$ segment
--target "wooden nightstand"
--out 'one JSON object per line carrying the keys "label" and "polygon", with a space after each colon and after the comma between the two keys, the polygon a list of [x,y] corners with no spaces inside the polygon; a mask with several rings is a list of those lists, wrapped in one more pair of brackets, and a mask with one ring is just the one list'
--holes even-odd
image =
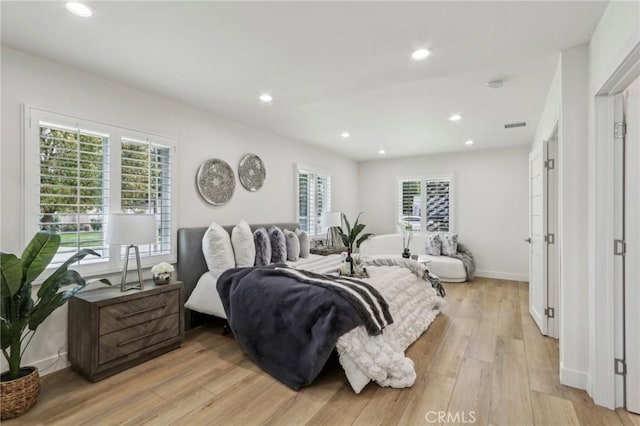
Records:
{"label": "wooden nightstand", "polygon": [[81,292],[69,300],[68,323],[68,338],[69,342],[68,357],[74,369],[93,382],[97,381],[152,358],[160,354],[179,347],[184,337],[184,292],[183,283],[178,281],[165,285],[157,286],[151,281],[145,281],[144,290],[132,290],[122,293],[119,286],[103,288]]}

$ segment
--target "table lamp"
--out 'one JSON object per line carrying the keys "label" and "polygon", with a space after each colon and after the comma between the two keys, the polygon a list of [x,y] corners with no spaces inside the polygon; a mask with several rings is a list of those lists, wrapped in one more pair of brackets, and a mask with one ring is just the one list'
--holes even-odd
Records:
{"label": "table lamp", "polygon": [[340,212],[322,212],[322,219],[323,225],[327,227],[326,248],[333,248],[338,238],[337,228],[341,227],[342,223],[341,214]]}
{"label": "table lamp", "polygon": [[[109,245],[127,245],[124,266],[122,272],[121,292],[133,289],[143,290],[144,286],[143,282],[138,245],[143,244],[151,244],[156,242],[156,228],[155,215],[151,214],[135,214],[115,213],[109,215],[107,225],[107,241]],[[139,283],[131,286],[126,286],[128,264],[131,248],[134,248],[136,259]]]}

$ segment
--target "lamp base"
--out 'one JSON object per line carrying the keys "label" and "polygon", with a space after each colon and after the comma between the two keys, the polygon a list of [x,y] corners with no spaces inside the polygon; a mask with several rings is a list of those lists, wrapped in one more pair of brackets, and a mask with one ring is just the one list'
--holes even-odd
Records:
{"label": "lamp base", "polygon": [[[144,290],[144,285],[140,263],[139,251],[138,246],[134,245],[129,245],[126,249],[125,261],[122,273],[121,282],[121,293],[129,290]],[[130,253],[130,248],[134,248],[136,260],[138,276],[138,283],[133,283],[127,286],[127,280],[128,264]]]}

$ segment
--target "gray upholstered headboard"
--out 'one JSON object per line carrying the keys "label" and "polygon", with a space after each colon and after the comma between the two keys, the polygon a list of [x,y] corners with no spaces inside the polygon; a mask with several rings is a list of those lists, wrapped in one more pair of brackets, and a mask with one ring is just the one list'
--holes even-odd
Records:
{"label": "gray upholstered headboard", "polygon": [[[178,254],[177,279],[184,282],[185,296],[185,300],[190,296],[200,277],[208,270],[202,250],[202,239],[208,227],[194,227],[190,228],[180,228],[178,231]],[[260,224],[250,225],[251,230],[254,231],[260,227],[268,228],[275,225],[282,229],[294,230],[300,226],[296,223],[273,223],[269,224]],[[190,323],[190,311],[186,309],[187,320],[186,323],[188,328]],[[234,226],[224,226],[223,228],[230,234]]]}

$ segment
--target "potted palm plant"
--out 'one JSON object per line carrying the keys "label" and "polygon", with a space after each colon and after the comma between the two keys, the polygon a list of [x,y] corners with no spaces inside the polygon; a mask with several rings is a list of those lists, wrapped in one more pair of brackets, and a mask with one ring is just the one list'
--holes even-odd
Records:
{"label": "potted palm plant", "polygon": [[374,234],[370,233],[367,233],[360,235],[366,226],[365,224],[359,223],[359,219],[362,213],[358,215],[352,227],[345,214],[341,213],[344,228],[338,228],[338,232],[343,243],[347,248],[349,253],[353,252],[353,250],[358,248],[362,242]]}
{"label": "potted palm plant", "polygon": [[[0,410],[2,419],[16,417],[22,415],[35,403],[40,390],[40,381],[37,368],[28,366],[22,366],[22,357],[36,330],[54,310],[65,304],[68,299],[88,284],[77,271],[68,269],[70,265],[89,255],[100,256],[92,249],[82,249],[73,255],[59,267],[40,285],[35,302],[32,296],[32,283],[47,267],[54,257],[60,244],[60,235],[48,232],[38,232],[29,243],[19,259],[15,254],[0,253],[0,273],[1,277],[0,296],[0,336],[2,353],[8,364],[9,370],[2,373],[0,378],[1,402]],[[110,285],[109,280],[101,279],[100,281]]]}

